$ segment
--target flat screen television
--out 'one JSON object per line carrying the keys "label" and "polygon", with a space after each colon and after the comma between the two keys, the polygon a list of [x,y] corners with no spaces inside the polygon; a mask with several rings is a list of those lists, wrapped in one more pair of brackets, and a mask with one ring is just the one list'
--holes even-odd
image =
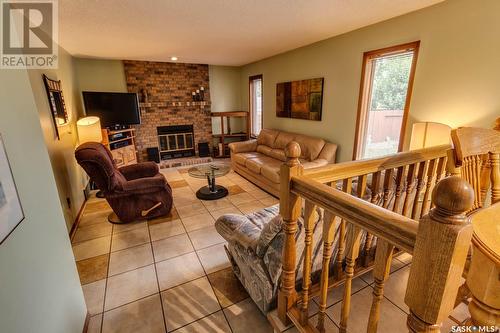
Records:
{"label": "flat screen television", "polygon": [[100,118],[101,126],[106,127],[114,127],[117,125],[131,125],[140,124],[140,113],[138,101],[138,97],[136,93],[97,92],[86,91],[82,92],[87,117],[88,116],[96,116]]}

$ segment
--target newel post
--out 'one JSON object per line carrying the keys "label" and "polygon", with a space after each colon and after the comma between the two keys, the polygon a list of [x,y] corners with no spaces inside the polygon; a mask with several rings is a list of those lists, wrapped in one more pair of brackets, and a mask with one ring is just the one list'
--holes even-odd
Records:
{"label": "newel post", "polygon": [[284,325],[288,323],[287,312],[296,300],[295,278],[296,252],[295,236],[297,229],[297,221],[301,212],[301,198],[290,192],[291,182],[292,177],[301,175],[304,167],[300,164],[299,159],[301,152],[299,144],[293,141],[288,143],[285,149],[285,153],[287,161],[281,166],[280,173],[280,214],[283,218],[285,237],[285,241],[283,251],[283,256],[281,282],[278,294],[278,317]]}
{"label": "newel post", "polygon": [[405,299],[405,303],[410,307],[407,323],[410,332],[440,332],[441,324],[453,309],[472,236],[472,226],[469,219],[465,214],[472,206],[474,199],[474,192],[470,184],[459,177],[453,176],[441,180],[434,189],[432,195],[432,200],[435,206],[428,215],[422,217],[419,225]]}

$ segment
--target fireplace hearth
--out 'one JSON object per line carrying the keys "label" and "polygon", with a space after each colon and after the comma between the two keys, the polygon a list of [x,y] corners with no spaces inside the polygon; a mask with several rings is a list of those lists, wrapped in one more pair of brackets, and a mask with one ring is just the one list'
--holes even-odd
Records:
{"label": "fireplace hearth", "polygon": [[190,157],[195,156],[194,134],[193,129],[193,125],[173,125],[171,126],[163,126],[157,127],[159,150],[161,160],[165,160],[170,159],[184,157]]}

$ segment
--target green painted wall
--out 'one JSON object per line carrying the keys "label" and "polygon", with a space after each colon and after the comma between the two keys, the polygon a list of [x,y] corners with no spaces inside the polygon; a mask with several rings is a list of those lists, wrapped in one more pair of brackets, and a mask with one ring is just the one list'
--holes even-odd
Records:
{"label": "green painted wall", "polygon": [[81,333],[86,315],[86,307],[76,268],[63,213],[58,196],[57,188],[41,126],[39,112],[31,86],[30,75],[24,70],[0,70],[0,132],[3,138],[20,199],[24,211],[25,219],[0,246],[0,331],[8,333],[15,332],[32,333],[46,332],[55,333]]}
{"label": "green painted wall", "polygon": [[[76,122],[82,115],[78,108],[78,95],[77,84],[74,67],[74,59],[63,48],[59,47],[59,68],[54,70],[28,70],[31,85],[31,89],[38,112],[43,133],[58,191],[60,204],[63,210],[67,228],[69,232],[85,199],[83,192],[88,178],[76,162],[74,155],[74,151],[79,142],[76,127]],[[57,138],[48,101],[46,92],[42,78],[43,73],[50,78],[61,82],[66,108],[69,115],[69,124],[59,127],[59,139]]]}
{"label": "green painted wall", "polygon": [[[418,60],[405,143],[409,143],[412,122],[433,121],[445,123],[453,127],[464,126],[492,127],[495,119],[500,115],[499,89],[500,85],[500,62],[497,57],[500,52],[500,21],[497,16],[500,11],[500,0],[450,0],[434,6],[338,36],[263,60],[244,66],[241,73],[241,85],[242,107],[247,110],[248,100],[248,75],[263,74],[264,84],[264,126],[322,137],[339,145],[339,161],[351,160],[353,147],[363,52],[417,40],[421,40],[420,53]],[[275,106],[276,82],[305,79],[316,77],[325,77],[323,111],[322,122],[279,118],[275,117]]]}

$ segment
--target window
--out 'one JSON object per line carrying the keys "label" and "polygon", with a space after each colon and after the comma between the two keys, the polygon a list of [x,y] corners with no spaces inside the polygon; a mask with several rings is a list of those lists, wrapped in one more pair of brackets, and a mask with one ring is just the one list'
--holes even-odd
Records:
{"label": "window", "polygon": [[262,129],[263,117],[263,97],[262,99],[263,93],[263,80],[262,75],[256,75],[249,78],[249,98],[250,120],[250,133],[252,137],[257,137]]}
{"label": "window", "polygon": [[418,55],[419,41],[416,42],[364,53],[358,112],[357,125],[354,149],[353,159],[370,158],[391,154],[401,151],[404,138],[404,133],[410,101],[416,62]]}

